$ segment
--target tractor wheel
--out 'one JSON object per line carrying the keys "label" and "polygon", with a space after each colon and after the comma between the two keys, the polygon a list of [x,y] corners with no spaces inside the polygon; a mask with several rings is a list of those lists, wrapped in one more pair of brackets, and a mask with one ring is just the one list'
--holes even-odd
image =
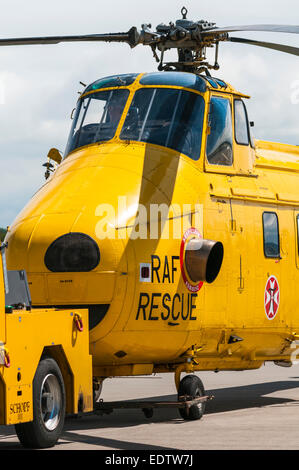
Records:
{"label": "tractor wheel", "polygon": [[33,421],[26,423],[16,424],[15,427],[17,435],[21,443],[24,447],[35,448],[46,448],[53,447],[58,440],[63,429],[65,416],[65,391],[64,384],[61,372],[55,360],[49,357],[40,360],[33,382]]}

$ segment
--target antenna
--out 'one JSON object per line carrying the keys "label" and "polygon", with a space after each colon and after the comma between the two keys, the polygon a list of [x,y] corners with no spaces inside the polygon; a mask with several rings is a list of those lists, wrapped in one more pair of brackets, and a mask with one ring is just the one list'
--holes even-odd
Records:
{"label": "antenna", "polygon": [[186,7],[183,7],[181,10],[181,12],[183,19],[186,19],[188,11]]}

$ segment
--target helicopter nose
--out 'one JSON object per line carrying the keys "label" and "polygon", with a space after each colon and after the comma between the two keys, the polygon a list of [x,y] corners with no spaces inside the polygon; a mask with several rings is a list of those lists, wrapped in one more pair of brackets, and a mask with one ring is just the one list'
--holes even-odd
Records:
{"label": "helicopter nose", "polygon": [[29,280],[33,306],[84,306],[88,307],[105,305],[109,307],[109,317],[116,318],[126,302],[126,285],[131,282],[127,274],[129,270],[134,270],[134,249],[129,241],[127,227],[132,226],[139,203],[146,207],[152,204],[169,203],[170,198],[169,193],[173,187],[176,171],[176,163],[172,161],[170,167],[165,165],[168,155],[156,150],[139,148],[128,150],[125,145],[108,144],[95,149],[86,149],[78,152],[64,161],[50,180],[41,188],[18,216],[8,233],[8,249],[7,258],[9,269],[26,269]]}
{"label": "helicopter nose", "polygon": [[8,264],[10,269],[26,269],[28,277],[33,306],[75,307],[84,306],[90,310],[90,326],[95,326],[107,311],[113,301],[116,285],[119,292],[123,290],[120,283],[125,281],[125,276],[119,276],[119,272],[125,272],[127,268],[125,255],[121,241],[108,239],[97,240],[93,224],[88,225],[84,216],[81,221],[79,215],[61,214],[53,213],[30,219],[23,220],[10,232],[8,240],[9,248],[7,255]]}

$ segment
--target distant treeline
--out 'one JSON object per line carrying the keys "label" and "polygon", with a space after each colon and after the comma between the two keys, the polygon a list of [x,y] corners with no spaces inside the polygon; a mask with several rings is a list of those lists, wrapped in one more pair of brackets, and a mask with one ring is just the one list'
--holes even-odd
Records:
{"label": "distant treeline", "polygon": [[6,232],[7,230],[3,228],[0,228],[0,240],[3,241],[6,234]]}

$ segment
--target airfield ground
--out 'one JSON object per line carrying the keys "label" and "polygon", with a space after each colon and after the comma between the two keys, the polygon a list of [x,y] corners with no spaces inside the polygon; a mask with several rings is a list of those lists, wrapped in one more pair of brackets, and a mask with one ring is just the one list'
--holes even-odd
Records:
{"label": "airfield ground", "polygon": [[[206,413],[201,421],[183,421],[176,410],[155,410],[153,418],[147,420],[140,410],[115,410],[112,414],[103,416],[87,416],[75,419],[67,418],[62,437],[54,450],[148,450],[157,451],[161,450],[244,449],[294,449],[299,450],[299,364],[289,368],[282,368],[269,363],[256,371],[230,372],[210,372],[198,373],[204,383],[207,393],[215,396],[214,400],[207,403]],[[177,398],[172,374],[162,374],[154,377],[108,379],[104,384],[102,398],[106,401],[129,399],[142,399],[173,400]],[[0,426],[0,450],[14,450],[21,449],[13,427]]]}

